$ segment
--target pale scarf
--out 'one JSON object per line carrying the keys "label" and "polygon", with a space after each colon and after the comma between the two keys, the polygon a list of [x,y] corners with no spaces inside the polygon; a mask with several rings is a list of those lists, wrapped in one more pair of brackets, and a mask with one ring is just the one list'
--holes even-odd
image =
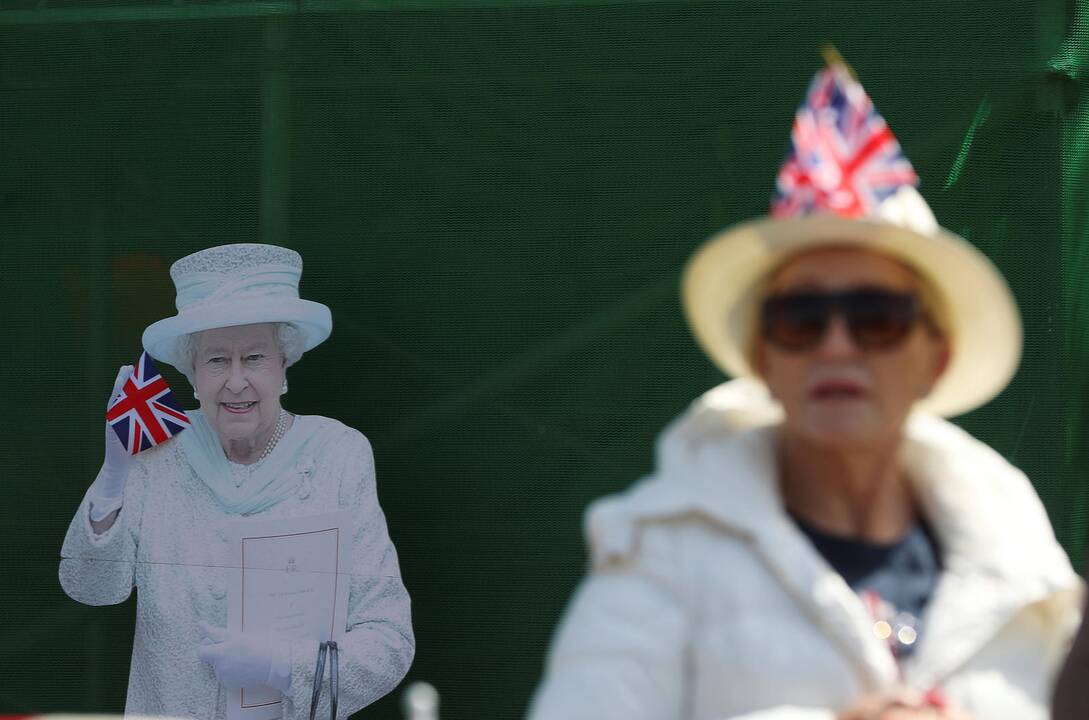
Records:
{"label": "pale scarf", "polygon": [[[191,427],[180,433],[181,446],[190,465],[226,511],[233,514],[248,515],[260,512],[273,506],[296,492],[302,477],[298,469],[299,460],[321,424],[319,418],[311,416],[296,416],[294,422],[274,448],[249,474],[240,476],[234,473],[217,434],[199,409],[185,412],[191,421]],[[238,485],[239,478],[246,478]]]}

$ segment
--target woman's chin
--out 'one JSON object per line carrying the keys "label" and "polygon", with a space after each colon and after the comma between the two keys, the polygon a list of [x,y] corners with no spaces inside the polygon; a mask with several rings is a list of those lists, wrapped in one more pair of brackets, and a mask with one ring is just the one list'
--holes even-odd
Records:
{"label": "woman's chin", "polygon": [[798,428],[809,443],[823,448],[844,450],[861,449],[875,445],[880,441],[881,434],[879,430],[882,424],[869,409],[859,408],[838,408],[834,410],[811,413],[802,427]]}
{"label": "woman's chin", "polygon": [[222,441],[235,441],[244,440],[251,437],[255,434],[259,424],[257,413],[253,411],[243,414],[232,413],[221,410],[216,417],[215,428]]}

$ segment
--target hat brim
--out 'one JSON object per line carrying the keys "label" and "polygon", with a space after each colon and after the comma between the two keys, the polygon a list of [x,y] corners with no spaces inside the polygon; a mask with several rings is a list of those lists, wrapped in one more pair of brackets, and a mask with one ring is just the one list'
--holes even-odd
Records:
{"label": "hat brim", "polygon": [[179,340],[192,333],[217,328],[273,322],[285,322],[294,325],[302,334],[305,352],[315,347],[330,336],[332,327],[331,311],[324,304],[297,298],[271,299],[266,297],[187,309],[174,316],[155,322],[144,331],[142,340],[145,350],[155,359],[168,363],[188,375],[191,369],[183,366],[189,361],[182,352]]}
{"label": "hat brim", "polygon": [[682,277],[682,300],[687,321],[702,348],[722,370],[734,377],[756,377],[746,353],[754,337],[757,312],[755,294],[762,279],[789,256],[800,251],[823,246],[857,246],[885,254],[906,263],[921,275],[940,296],[952,347],[951,362],[931,393],[917,405],[920,409],[948,417],[962,414],[989,401],[1006,387],[1019,365],[1022,348],[1022,328],[1019,312],[1005,280],[989,259],[967,241],[943,229],[930,236],[895,225],[869,220],[851,220],[832,215],[818,215],[801,218],[766,218],[737,225],[710,238],[691,258]]}

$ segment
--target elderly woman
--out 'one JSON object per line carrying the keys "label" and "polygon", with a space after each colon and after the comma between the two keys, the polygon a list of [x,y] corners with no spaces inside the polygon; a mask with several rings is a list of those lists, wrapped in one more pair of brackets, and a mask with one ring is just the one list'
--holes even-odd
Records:
{"label": "elderly woman", "polygon": [[[869,99],[844,69],[835,66],[819,74],[801,111],[772,217],[737,226],[712,239],[690,262],[684,278],[684,306],[695,335],[713,360],[738,379],[709,392],[661,436],[655,473],[626,493],[597,502],[586,516],[593,566],[567,610],[529,715],[534,720],[727,720],[1045,720],[1052,677],[1078,613],[1080,585],[1027,478],[994,451],[943,419],[984,404],[1007,384],[1020,358],[1020,322],[1010,292],[994,267],[968,243],[939,228],[913,185],[914,175],[893,142],[883,177],[902,180],[871,195],[809,165],[821,150],[806,145],[805,122],[842,134],[859,125],[843,118]],[[870,109],[872,126],[884,132],[884,121]],[[849,135],[840,147],[856,147]]]}
{"label": "elderly woman", "polygon": [[[149,355],[178,367],[191,381],[201,410],[187,413],[192,425],[170,441],[129,457],[107,427],[105,461],[72,521],[63,544],[60,582],[71,598],[94,606],[122,602],[137,588],[137,620],[126,707],[126,713],[203,719],[226,717],[226,689],[265,685],[282,692],[281,713],[285,719],[308,716],[319,642],[227,632],[228,528],[242,517],[276,520],[346,510],[358,521],[350,551],[351,572],[346,632],[339,644],[339,717],[345,717],[388,693],[404,676],[415,653],[408,598],[377,499],[372,451],[364,435],[330,418],[292,414],[281,406],[288,367],[331,334],[329,308],[297,297],[302,261],[296,252],[276,246],[244,244],[210,248],[178,260],[170,270],[178,292],[178,314],[149,326],[143,337]],[[131,368],[121,368],[114,390],[115,395]],[[322,718],[329,715],[327,691],[318,710]]]}

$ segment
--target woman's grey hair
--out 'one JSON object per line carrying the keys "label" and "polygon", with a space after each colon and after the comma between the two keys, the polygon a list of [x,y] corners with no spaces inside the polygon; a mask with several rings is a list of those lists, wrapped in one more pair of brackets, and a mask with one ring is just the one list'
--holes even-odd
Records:
{"label": "woman's grey hair", "polygon": [[[293,365],[302,357],[305,347],[303,335],[295,325],[285,322],[272,323],[276,326],[275,332],[278,348],[285,360],[285,368]],[[193,374],[195,370],[195,362],[197,346],[197,336],[200,332],[194,332],[181,337],[178,341],[182,356],[185,360],[184,367],[179,368],[193,386]]]}

